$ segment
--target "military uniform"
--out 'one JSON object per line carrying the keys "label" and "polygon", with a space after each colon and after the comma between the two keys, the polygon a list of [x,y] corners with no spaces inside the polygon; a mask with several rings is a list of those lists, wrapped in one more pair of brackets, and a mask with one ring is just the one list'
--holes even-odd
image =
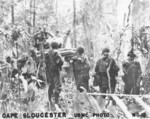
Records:
{"label": "military uniform", "polygon": [[84,48],[83,46],[79,46],[76,51],[76,55],[77,56],[73,57],[73,69],[74,73],[75,81],[77,88],[77,90],[82,91],[83,89],[81,87],[85,88],[88,92],[89,90],[89,78],[90,64],[88,60],[84,54]]}
{"label": "military uniform", "polygon": [[90,63],[89,63],[87,58],[84,56],[77,56],[73,58],[73,67],[75,76],[75,80],[77,87],[78,90],[80,90],[81,86],[84,87],[88,92],[89,88],[89,77]]}
{"label": "military uniform", "polygon": [[[111,58],[106,59],[102,58],[103,59],[100,59],[97,61],[95,71],[98,76],[99,80],[99,84],[100,90],[102,93],[107,93],[105,92],[109,89],[108,82],[108,78],[106,69],[107,69],[110,64],[111,61],[111,65],[109,73],[110,75],[111,90],[112,93],[114,93],[116,85],[116,78],[115,78],[118,74],[119,69],[115,62],[115,60]],[[106,68],[103,69],[105,70],[101,70],[100,68],[101,62],[104,62],[104,60],[106,64]]]}
{"label": "military uniform", "polygon": [[[47,51],[47,53],[45,55],[46,72],[46,74],[47,80],[49,84],[48,95],[49,95],[49,99],[51,102],[51,98],[54,90],[55,101],[55,104],[59,103],[58,102],[59,94],[61,90],[60,75],[60,71],[63,64],[62,58],[61,57],[58,51],[57,52],[57,47],[53,47],[53,49]],[[57,43],[53,43],[54,46],[54,44],[57,45]]]}
{"label": "military uniform", "polygon": [[[97,61],[95,69],[97,80],[98,85],[100,89],[101,93],[106,93],[107,90],[109,90],[108,76],[107,71],[108,67],[110,67],[109,74],[110,75],[111,93],[114,93],[116,85],[116,77],[118,74],[119,68],[116,63],[114,59],[108,56],[109,57],[104,57],[100,59]],[[103,50],[102,53],[103,55],[105,52],[109,52],[109,48],[108,50],[107,48]]]}
{"label": "military uniform", "polygon": [[139,79],[142,72],[141,69],[140,63],[136,61],[131,60],[127,59],[129,60],[124,61],[122,64],[124,74],[123,79],[123,80],[125,84],[124,90],[125,94],[129,94],[131,93],[135,94],[139,94],[139,89],[140,89],[139,85],[136,84],[138,79]]}

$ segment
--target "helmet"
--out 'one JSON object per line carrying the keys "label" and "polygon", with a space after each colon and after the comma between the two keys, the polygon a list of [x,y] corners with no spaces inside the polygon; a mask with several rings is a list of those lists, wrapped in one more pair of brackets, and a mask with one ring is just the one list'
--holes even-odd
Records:
{"label": "helmet", "polygon": [[77,51],[79,54],[83,54],[84,52],[84,47],[83,46],[79,46],[77,49]]}
{"label": "helmet", "polygon": [[6,57],[6,62],[10,63],[11,61],[11,57],[9,56]]}
{"label": "helmet", "polygon": [[109,48],[105,48],[102,50],[102,54],[107,53],[105,52],[109,53],[110,51],[110,49]]}
{"label": "helmet", "polygon": [[30,50],[29,48],[29,53],[31,53],[31,57],[36,57],[36,53],[34,49],[32,47]]}
{"label": "helmet", "polygon": [[129,57],[135,58],[137,56],[132,52],[134,51],[129,51],[127,55]]}
{"label": "helmet", "polygon": [[55,41],[54,40],[51,44],[52,49],[58,49],[59,48],[59,44]]}

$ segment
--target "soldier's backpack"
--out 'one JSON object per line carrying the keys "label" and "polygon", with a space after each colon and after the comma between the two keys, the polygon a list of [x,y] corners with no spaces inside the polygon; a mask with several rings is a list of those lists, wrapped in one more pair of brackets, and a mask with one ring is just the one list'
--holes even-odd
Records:
{"label": "soldier's backpack", "polygon": [[13,41],[16,41],[19,37],[20,34],[19,31],[13,30],[11,37],[12,37]]}
{"label": "soldier's backpack", "polygon": [[74,71],[79,74],[86,75],[90,74],[89,73],[90,67],[90,65],[87,59],[86,58],[78,57],[79,58],[75,58],[74,61],[73,68],[74,66]]}
{"label": "soldier's backpack", "polygon": [[126,79],[126,83],[125,84],[127,88],[130,88],[131,86],[132,90],[132,94],[139,94],[139,89],[138,88],[140,87],[137,87],[137,81],[139,78],[142,72],[141,69],[140,63],[139,62],[136,62],[132,63],[127,71],[126,77],[127,75]]}
{"label": "soldier's backpack", "polygon": [[45,60],[46,68],[50,68],[48,67],[54,68],[55,67],[54,54],[53,50],[49,50],[51,51],[47,51],[45,54]]}
{"label": "soldier's backpack", "polygon": [[[59,58],[62,56],[59,56],[58,52],[54,50],[52,50],[48,51],[45,55],[45,62],[47,69],[48,67],[53,70],[60,68],[58,69],[61,69],[62,64],[63,66],[63,61]],[[58,62],[58,60],[59,60],[59,61]]]}

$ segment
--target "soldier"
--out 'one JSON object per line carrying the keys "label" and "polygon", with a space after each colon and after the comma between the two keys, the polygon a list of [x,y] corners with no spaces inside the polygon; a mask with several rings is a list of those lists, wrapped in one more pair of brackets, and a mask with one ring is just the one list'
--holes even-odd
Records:
{"label": "soldier", "polygon": [[21,34],[20,33],[19,29],[17,29],[16,25],[12,30],[12,32],[11,37],[13,41],[17,41]]}
{"label": "soldier", "polygon": [[49,35],[52,39],[54,37],[49,33],[45,30],[47,29],[44,29],[42,30],[38,33],[36,35],[35,34],[33,38],[34,40],[34,47],[38,49],[36,50],[40,50],[39,51],[43,49],[43,45],[48,41]]}
{"label": "soldier", "polygon": [[9,56],[6,57],[6,62],[10,64],[11,64],[11,57]]}
{"label": "soldier", "polygon": [[35,59],[36,61],[36,54],[34,50],[35,49],[30,49],[28,52],[27,58],[28,57],[26,62],[25,63],[24,67],[22,68],[22,72],[25,77],[29,79],[31,78],[31,76],[36,74],[37,69]]}
{"label": "soldier", "polygon": [[74,72],[75,80],[77,86],[77,90],[82,91],[82,88],[81,87],[85,88],[88,92],[89,88],[89,78],[90,64],[84,53],[84,47],[80,46],[77,48],[77,54],[74,58],[73,56],[73,68]]}
{"label": "soldier", "polygon": [[[116,77],[118,74],[119,68],[116,63],[114,59],[109,56],[109,54],[110,50],[108,48],[104,48],[102,51],[102,53],[103,57],[97,61],[96,65],[95,70],[97,77],[98,82],[97,82],[99,86],[101,93],[106,93],[108,89],[111,93],[114,93],[116,84]],[[107,80],[110,80],[110,87],[109,86],[109,81]],[[109,71],[107,73],[107,71],[109,67]],[[110,91],[109,87],[110,88],[112,89]]]}
{"label": "soldier", "polygon": [[136,56],[133,52],[134,51],[129,51],[128,56],[127,54],[128,58],[125,62],[124,60],[122,64],[124,74],[123,79],[123,80],[125,84],[124,90],[125,94],[132,94],[130,93],[135,94],[139,94],[139,88],[140,90],[139,86],[140,85],[136,83],[139,83],[141,72],[142,74],[140,63],[136,61],[133,60],[137,57]]}
{"label": "soldier", "polygon": [[48,93],[50,104],[52,104],[52,100],[51,99],[54,91],[55,102],[55,106],[56,110],[59,109],[59,94],[61,91],[60,73],[61,68],[63,64],[63,61],[60,55],[60,54],[57,49],[59,48],[59,44],[58,43],[54,41],[54,42],[51,43],[51,49],[47,51],[47,53],[45,55],[46,72],[47,81],[49,85]]}

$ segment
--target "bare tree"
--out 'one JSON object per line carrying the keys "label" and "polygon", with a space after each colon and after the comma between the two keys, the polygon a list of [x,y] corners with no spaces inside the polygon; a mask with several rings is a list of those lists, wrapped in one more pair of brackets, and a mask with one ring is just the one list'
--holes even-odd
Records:
{"label": "bare tree", "polygon": [[34,0],[30,0],[30,22],[32,25],[32,1]]}
{"label": "bare tree", "polygon": [[77,46],[76,35],[76,4],[75,0],[73,0],[73,11],[74,9],[73,18],[73,40],[74,38],[73,46],[76,47]]}
{"label": "bare tree", "polygon": [[36,0],[33,0],[33,25],[35,28],[36,16],[36,10],[35,12],[36,8]]}
{"label": "bare tree", "polygon": [[55,7],[56,11],[56,25],[58,31],[58,0],[56,0],[56,9]]}
{"label": "bare tree", "polygon": [[91,53],[91,31],[89,27],[87,19],[87,15],[85,14],[84,13],[82,20],[83,25],[85,34],[86,36],[86,45],[88,53],[88,57],[90,57]]}
{"label": "bare tree", "polygon": [[12,23],[13,25],[15,21],[14,12],[14,1],[12,0],[11,9],[11,13]]}

